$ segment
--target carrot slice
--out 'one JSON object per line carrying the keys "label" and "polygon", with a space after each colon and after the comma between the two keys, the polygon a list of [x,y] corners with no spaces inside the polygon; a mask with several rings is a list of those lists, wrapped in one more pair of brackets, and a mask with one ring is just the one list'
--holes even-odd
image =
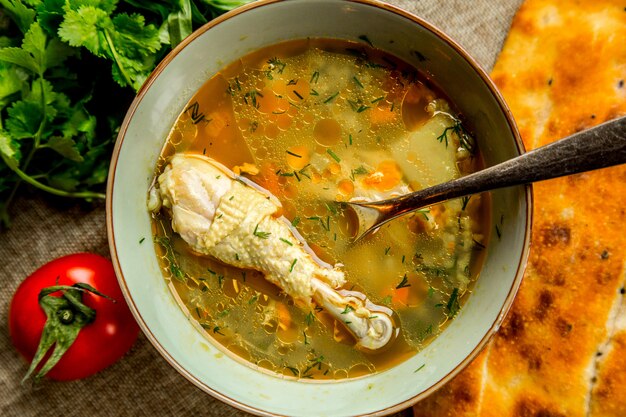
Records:
{"label": "carrot slice", "polygon": [[402,174],[397,164],[393,161],[387,160],[389,161],[383,161],[377,166],[376,170],[365,177],[363,181],[365,185],[380,191],[387,191],[392,189],[398,185],[402,178]]}

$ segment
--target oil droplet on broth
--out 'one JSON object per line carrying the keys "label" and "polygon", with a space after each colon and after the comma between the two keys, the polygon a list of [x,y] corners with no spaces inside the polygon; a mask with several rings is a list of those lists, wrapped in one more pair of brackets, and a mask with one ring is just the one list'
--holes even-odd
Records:
{"label": "oil droplet on broth", "polygon": [[326,147],[330,147],[339,143],[341,140],[342,131],[341,126],[335,119],[322,119],[317,122],[314,128],[313,134],[316,142],[320,145]]}
{"label": "oil droplet on broth", "polygon": [[341,194],[342,196],[347,197],[352,197],[352,196],[354,192],[354,183],[350,180],[346,179],[342,179],[338,184],[338,190]]}
{"label": "oil droplet on broth", "polygon": [[282,343],[287,344],[291,344],[297,341],[300,335],[297,329],[291,326],[282,326],[279,324],[276,330],[276,336]]}
{"label": "oil droplet on broth", "polygon": [[279,127],[274,124],[269,124],[266,128],[264,132],[265,136],[270,139],[274,139],[277,138],[280,133]]}
{"label": "oil droplet on broth", "polygon": [[241,290],[239,282],[235,279],[226,279],[223,284],[223,287],[222,287],[224,295],[225,295],[230,298],[236,298],[239,294]]}
{"label": "oil droplet on broth", "polygon": [[286,159],[288,164],[292,169],[297,170],[301,170],[310,163],[310,153],[307,146],[303,145],[296,145],[298,146],[293,146],[288,149]]}
{"label": "oil droplet on broth", "polygon": [[348,371],[348,378],[354,378],[370,374],[374,371],[373,370],[371,366],[362,363],[352,366]]}

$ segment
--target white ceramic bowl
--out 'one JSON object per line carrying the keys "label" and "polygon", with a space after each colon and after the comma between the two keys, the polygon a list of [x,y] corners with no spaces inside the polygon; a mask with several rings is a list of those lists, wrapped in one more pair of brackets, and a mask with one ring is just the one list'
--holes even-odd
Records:
{"label": "white ceramic bowl", "polygon": [[502,98],[486,74],[466,52],[437,29],[413,15],[388,5],[371,1],[307,0],[257,1],[214,20],[193,34],[164,59],[147,81],[132,104],[120,132],[111,164],[107,197],[107,220],[110,248],[119,281],[132,311],[144,332],[156,348],[182,375],[208,393],[234,406],[254,414],[316,416],[385,415],[409,406],[441,387],[471,361],[498,328],[511,304],[520,283],[528,252],[531,218],[531,195],[529,186],[506,189],[492,193],[492,228],[498,227],[501,239],[494,234],[488,246],[484,267],[472,294],[456,319],[426,348],[407,361],[386,371],[357,379],[329,382],[296,381],[260,371],[224,353],[197,330],[179,307],[164,280],[152,245],[150,217],[146,208],[146,195],[157,158],[174,120],[197,89],[223,66],[256,49],[290,39],[313,37],[339,38],[357,41],[365,34],[374,44],[425,71],[440,85],[469,121],[488,166],[521,154],[523,147],[511,115]]}

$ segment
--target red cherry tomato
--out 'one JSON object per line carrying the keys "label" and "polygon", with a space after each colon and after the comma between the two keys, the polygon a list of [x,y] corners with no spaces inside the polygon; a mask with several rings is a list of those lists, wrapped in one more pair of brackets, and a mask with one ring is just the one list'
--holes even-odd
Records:
{"label": "red cherry tomato", "polygon": [[[54,380],[73,380],[87,377],[111,365],[121,358],[130,348],[136,339],[139,329],[125,301],[117,281],[112,264],[109,260],[95,254],[79,253],[58,258],[42,266],[24,280],[18,288],[11,302],[9,314],[9,327],[11,339],[16,348],[28,361],[32,360],[37,350],[47,318],[37,298],[42,289],[59,285],[70,286],[77,283],[82,283],[90,285],[110,299],[88,292],[82,293],[82,303],[96,311],[95,319],[80,330],[76,339],[59,361],[46,375]],[[51,296],[61,296],[60,290]]]}

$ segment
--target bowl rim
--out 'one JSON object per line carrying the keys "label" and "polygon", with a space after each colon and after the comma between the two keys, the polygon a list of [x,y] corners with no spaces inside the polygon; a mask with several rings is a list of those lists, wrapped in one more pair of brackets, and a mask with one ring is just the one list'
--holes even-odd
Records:
{"label": "bowl rim", "polygon": [[[106,191],[106,223],[109,248],[115,272],[123,294],[136,321],[149,341],[165,360],[184,377],[198,388],[224,403],[246,412],[261,416],[275,417],[279,414],[254,407],[227,396],[209,386],[188,371],[161,345],[144,320],[131,295],[118,258],[113,225],[113,194],[117,163],[129,125],[139,105],[150,87],[174,58],[189,44],[207,31],[225,21],[248,11],[272,4],[285,2],[290,0],[257,0],[232,10],[211,20],[196,30],[180,43],[161,60],[138,91],[126,114],[119,131],[111,158]],[[528,260],[531,240],[533,213],[533,199],[532,184],[523,185],[526,204],[526,224],[522,251],[513,282],[505,299],[499,314],[473,350],[453,369],[446,375],[427,389],[406,400],[391,406],[365,414],[360,416],[384,416],[408,408],[432,394],[447,383],[471,363],[485,347],[499,329],[511,307],[521,283]],[[519,154],[524,154],[526,150],[512,113],[499,90],[484,68],[459,44],[435,25],[414,14],[399,7],[376,0],[341,0],[347,3],[355,3],[381,9],[408,20],[426,29],[434,34],[467,61],[491,92],[506,119]]]}

